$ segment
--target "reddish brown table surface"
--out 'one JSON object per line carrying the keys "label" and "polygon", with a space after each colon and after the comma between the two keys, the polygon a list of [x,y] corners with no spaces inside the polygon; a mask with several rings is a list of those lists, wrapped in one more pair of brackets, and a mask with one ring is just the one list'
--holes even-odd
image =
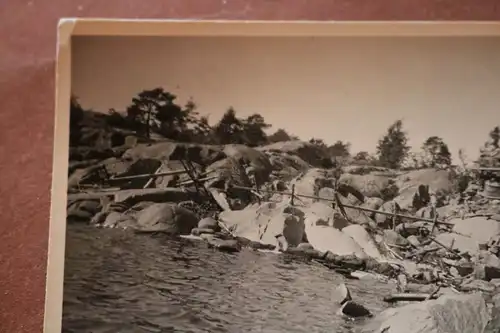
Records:
{"label": "reddish brown table surface", "polygon": [[0,252],[0,332],[42,332],[43,321],[46,259],[47,254],[52,160],[54,105],[54,81],[57,20],[62,17],[157,18],[237,19],[282,20],[498,20],[500,16],[500,2],[496,0],[376,0],[225,0],[154,0],[149,1],[133,0],[124,1],[112,0],[77,0],[73,1],[3,0],[0,4],[0,126],[0,191],[1,195]]}

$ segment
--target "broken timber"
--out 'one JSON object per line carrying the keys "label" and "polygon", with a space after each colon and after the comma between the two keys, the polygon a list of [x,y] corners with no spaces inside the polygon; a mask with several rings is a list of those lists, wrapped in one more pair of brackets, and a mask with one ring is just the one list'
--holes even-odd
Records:
{"label": "broken timber", "polygon": [[[186,170],[176,170],[172,171],[168,171],[159,173],[149,174],[145,174],[128,176],[109,178],[109,181],[123,181],[127,180],[146,179],[151,179],[166,176],[178,175],[182,174],[186,174],[189,172]],[[210,170],[204,173],[206,175],[214,171]]]}
{"label": "broken timber", "polygon": [[472,170],[483,171],[500,172],[500,167],[470,167],[467,169]]}

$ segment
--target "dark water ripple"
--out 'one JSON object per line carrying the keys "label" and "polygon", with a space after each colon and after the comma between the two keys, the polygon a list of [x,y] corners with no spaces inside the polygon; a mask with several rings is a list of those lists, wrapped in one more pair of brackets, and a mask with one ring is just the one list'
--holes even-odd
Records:
{"label": "dark water ripple", "polygon": [[[336,314],[338,308],[332,300],[335,288],[344,278],[319,265],[293,261],[282,255],[245,250],[235,255],[224,254],[207,248],[204,243],[192,240],[174,240],[159,236],[137,235],[120,230],[95,228],[69,223],[67,239],[63,316],[63,332],[122,333],[161,332],[269,332],[356,332],[363,322],[354,322],[343,319]],[[385,308],[382,297],[395,290],[393,285],[371,280],[346,280],[355,300],[359,301],[375,313]]]}

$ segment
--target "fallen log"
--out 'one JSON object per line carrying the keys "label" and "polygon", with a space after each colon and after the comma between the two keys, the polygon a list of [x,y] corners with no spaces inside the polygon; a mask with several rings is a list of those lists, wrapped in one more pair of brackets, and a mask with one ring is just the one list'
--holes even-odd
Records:
{"label": "fallen log", "polygon": [[433,293],[434,294],[430,294],[408,293],[402,293],[400,294],[393,294],[384,298],[383,300],[388,303],[392,303],[400,301],[424,301],[430,299],[436,299],[437,295]]}

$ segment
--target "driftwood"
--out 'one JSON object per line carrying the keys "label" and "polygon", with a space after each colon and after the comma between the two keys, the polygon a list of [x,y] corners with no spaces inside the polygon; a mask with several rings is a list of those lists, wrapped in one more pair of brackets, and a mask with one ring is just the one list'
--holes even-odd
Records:
{"label": "driftwood", "polygon": [[168,171],[159,173],[151,174],[145,174],[126,176],[109,178],[109,182],[118,181],[132,180],[141,179],[147,179],[158,178],[164,176],[178,175],[187,173],[187,171],[185,170],[177,170],[173,171]]}
{"label": "driftwood", "polygon": [[383,300],[388,303],[392,303],[400,301],[424,301],[430,299],[436,299],[437,297],[437,290],[434,294],[434,292],[430,294],[410,293],[393,294],[389,296],[384,298]]}
{"label": "driftwood", "polygon": [[[151,177],[144,186],[143,188],[146,189],[144,188],[149,188],[153,182],[156,178],[157,177]],[[161,169],[163,168],[163,163],[161,163],[159,167],[157,169],[154,174],[155,175],[159,174]]]}

